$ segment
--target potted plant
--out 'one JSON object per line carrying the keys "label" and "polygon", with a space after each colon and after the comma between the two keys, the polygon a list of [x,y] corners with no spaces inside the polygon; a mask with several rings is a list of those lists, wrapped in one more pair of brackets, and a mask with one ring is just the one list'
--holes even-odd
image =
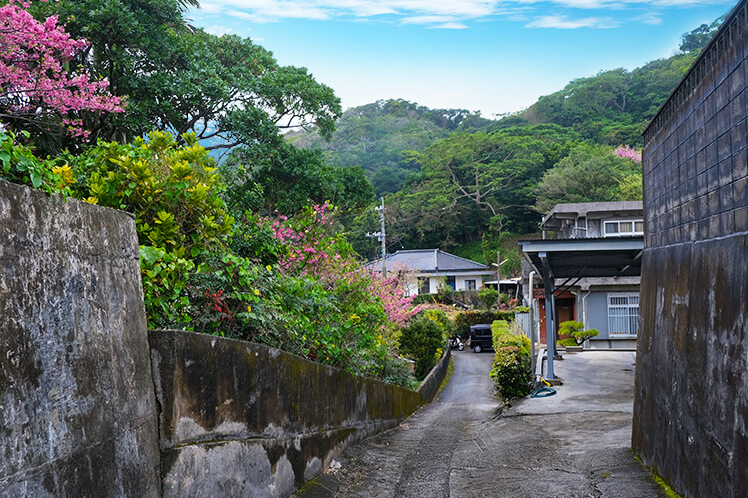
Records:
{"label": "potted plant", "polygon": [[561,323],[559,329],[559,336],[567,336],[567,338],[559,340],[559,344],[565,347],[567,351],[582,350],[582,345],[586,340],[599,335],[599,331],[595,329],[584,330],[584,325],[583,323],[571,320],[572,321],[566,321]]}

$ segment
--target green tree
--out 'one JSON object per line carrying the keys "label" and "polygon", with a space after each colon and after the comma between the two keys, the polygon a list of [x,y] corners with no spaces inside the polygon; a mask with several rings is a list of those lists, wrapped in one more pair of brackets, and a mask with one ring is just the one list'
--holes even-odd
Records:
{"label": "green tree", "polygon": [[633,191],[630,185],[623,189],[621,187],[622,182],[631,183],[637,174],[641,179],[641,166],[634,161],[614,155],[609,147],[591,144],[582,144],[575,148],[555,166],[544,174],[537,187],[535,209],[542,213],[547,213],[558,203],[592,202],[599,201],[636,200],[625,197]]}
{"label": "green tree", "polygon": [[345,214],[360,212],[374,200],[373,188],[360,167],[339,167],[326,164],[319,150],[302,150],[282,141],[274,147],[268,146],[241,147],[233,151],[228,160],[221,168],[229,182],[226,198],[232,209],[240,211],[246,210],[272,212],[276,210],[288,216],[296,213],[311,201],[320,204],[329,201],[342,209]]}
{"label": "green tree", "polygon": [[305,68],[279,66],[270,52],[246,39],[235,36],[214,36],[186,25],[181,9],[192,0],[63,0],[43,3],[37,7],[37,15],[44,16],[55,13],[68,20],[67,28],[75,36],[86,37],[91,43],[89,49],[81,54],[79,61],[90,73],[110,80],[110,90],[114,95],[127,97],[127,111],[120,116],[90,116],[87,125],[95,137],[123,141],[142,135],[155,127],[180,134],[192,132],[210,148],[228,148],[240,144],[274,143],[278,141],[278,129],[315,124],[324,137],[330,134],[341,111],[339,100],[330,88],[315,81]]}
{"label": "green tree", "polygon": [[726,18],[727,14],[725,14],[709,24],[703,24],[697,28],[689,32],[682,35],[680,49],[681,51],[686,53],[694,51],[699,51],[705,47],[719,28]]}
{"label": "green tree", "polygon": [[506,229],[524,232],[532,231],[537,224],[537,214],[532,211],[533,188],[543,173],[566,154],[579,137],[574,131],[554,125],[539,125],[531,127],[508,128],[492,133],[456,133],[434,144],[418,157],[421,167],[420,176],[398,193],[387,198],[387,220],[392,242],[407,248],[438,247],[448,249],[452,246],[478,240],[489,230],[498,233]]}

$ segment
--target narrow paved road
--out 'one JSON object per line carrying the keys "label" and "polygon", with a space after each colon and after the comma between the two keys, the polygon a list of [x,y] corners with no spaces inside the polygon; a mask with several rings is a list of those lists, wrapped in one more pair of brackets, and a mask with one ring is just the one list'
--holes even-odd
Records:
{"label": "narrow paved road", "polygon": [[341,459],[342,467],[335,473],[329,496],[360,497],[630,497],[642,498],[664,496],[646,471],[638,464],[629,450],[633,399],[633,353],[586,352],[557,362],[556,372],[564,381],[555,397],[520,400],[500,413],[498,399],[492,395],[493,384],[488,375],[493,354],[465,351],[454,354],[454,375],[434,402],[423,408],[398,427],[349,447]]}
{"label": "narrow paved road", "polygon": [[486,421],[491,420],[498,405],[497,399],[492,396],[492,381],[488,375],[491,367],[492,353],[475,354],[467,351],[454,354],[454,373],[451,380],[434,402],[423,408],[398,427],[362,442],[348,449],[342,461],[342,468],[337,474],[340,485],[338,492],[340,496],[356,496],[437,497],[450,495],[450,477],[452,470],[454,453],[461,441],[475,440],[476,430]]}

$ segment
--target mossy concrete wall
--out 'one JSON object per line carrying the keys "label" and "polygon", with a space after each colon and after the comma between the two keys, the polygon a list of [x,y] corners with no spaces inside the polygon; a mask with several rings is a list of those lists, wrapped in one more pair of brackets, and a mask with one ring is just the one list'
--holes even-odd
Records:
{"label": "mossy concrete wall", "polygon": [[164,496],[287,496],[309,479],[321,473],[348,444],[395,425],[418,408],[422,402],[419,393],[358,376],[261,345],[200,334],[176,331],[151,331],[150,336],[153,369],[160,412],[160,432]]}
{"label": "mossy concrete wall", "polygon": [[641,300],[632,444],[635,452],[679,493],[691,497],[744,497],[748,486],[748,196],[745,185],[748,180],[748,90],[748,13],[745,0],[739,3],[645,133],[644,174],[646,232],[642,266]]}
{"label": "mossy concrete wall", "polygon": [[417,392],[360,377],[260,345],[186,332],[163,331],[147,332],[134,219],[126,213],[44,193],[0,180],[0,497],[216,496],[287,496],[308,479],[318,474],[350,443],[393,426],[431,399],[445,376],[447,355]]}
{"label": "mossy concrete wall", "polygon": [[160,488],[156,408],[151,375],[140,275],[137,238],[133,220],[125,213],[47,194],[0,180],[0,496],[69,497],[94,496],[159,496]]}

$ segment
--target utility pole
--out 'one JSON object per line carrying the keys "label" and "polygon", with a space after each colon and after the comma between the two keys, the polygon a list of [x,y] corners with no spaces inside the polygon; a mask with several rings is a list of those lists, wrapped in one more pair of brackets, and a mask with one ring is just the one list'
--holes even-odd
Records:
{"label": "utility pole", "polygon": [[385,209],[384,204],[384,199],[382,196],[381,201],[381,206],[374,209],[375,211],[379,212],[380,216],[380,232],[372,233],[367,233],[365,237],[377,237],[381,243],[382,259],[382,274],[383,278],[387,278],[386,261],[386,243],[385,220],[384,213]]}

